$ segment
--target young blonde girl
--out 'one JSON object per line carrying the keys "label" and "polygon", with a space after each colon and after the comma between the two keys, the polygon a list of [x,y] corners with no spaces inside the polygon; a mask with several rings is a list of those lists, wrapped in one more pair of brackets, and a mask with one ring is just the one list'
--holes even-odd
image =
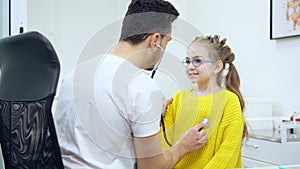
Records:
{"label": "young blonde girl", "polygon": [[238,168],[242,167],[241,151],[243,138],[247,136],[247,128],[243,117],[244,101],[242,95],[239,89],[240,85],[240,81],[238,73],[233,63],[235,56],[226,44],[226,39],[220,40],[219,36],[214,36],[209,36],[197,37],[189,46],[187,50],[187,55],[182,62],[185,68],[186,73],[190,81],[196,85],[196,87],[177,92],[173,97],[172,103],[168,107],[164,119],[164,125],[166,132],[166,138],[161,133],[163,149],[167,149],[169,146],[166,141],[167,139],[171,144],[175,143],[186,130],[195,125],[204,118],[208,118],[210,122],[210,127],[206,129],[209,137],[207,145],[196,151],[185,156],[174,168],[195,169],[199,169],[203,168],[207,169]]}

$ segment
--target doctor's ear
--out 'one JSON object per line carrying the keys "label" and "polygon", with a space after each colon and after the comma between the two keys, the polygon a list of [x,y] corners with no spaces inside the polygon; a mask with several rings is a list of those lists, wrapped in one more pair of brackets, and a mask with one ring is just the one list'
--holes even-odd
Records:
{"label": "doctor's ear", "polygon": [[152,33],[154,34],[150,35],[150,39],[149,44],[151,47],[158,46],[156,45],[160,44],[161,40],[161,35],[158,33]]}

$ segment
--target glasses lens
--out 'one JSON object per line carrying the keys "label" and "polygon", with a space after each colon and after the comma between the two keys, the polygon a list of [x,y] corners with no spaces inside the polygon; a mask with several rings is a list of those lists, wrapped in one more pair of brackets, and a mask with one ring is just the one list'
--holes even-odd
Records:
{"label": "glasses lens", "polygon": [[195,67],[199,67],[201,65],[202,61],[198,56],[197,58],[193,58],[193,64]]}
{"label": "glasses lens", "polygon": [[186,67],[190,64],[190,62],[189,58],[184,58],[182,61],[183,66]]}

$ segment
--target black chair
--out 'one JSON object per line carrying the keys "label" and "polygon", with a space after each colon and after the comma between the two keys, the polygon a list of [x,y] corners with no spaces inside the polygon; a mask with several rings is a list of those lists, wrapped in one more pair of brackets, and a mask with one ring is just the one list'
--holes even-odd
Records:
{"label": "black chair", "polygon": [[0,77],[0,138],[3,157],[6,169],[63,169],[63,165],[55,128],[51,110],[58,82],[60,70],[60,64],[56,53],[50,42],[40,33],[33,31],[0,39],[0,68],[1,72]]}

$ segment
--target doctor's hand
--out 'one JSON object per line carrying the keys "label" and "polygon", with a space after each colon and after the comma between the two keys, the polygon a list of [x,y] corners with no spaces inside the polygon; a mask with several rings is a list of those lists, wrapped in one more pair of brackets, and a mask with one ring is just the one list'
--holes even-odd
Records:
{"label": "doctor's hand", "polygon": [[173,99],[174,98],[169,98],[171,99],[166,100],[165,104],[164,104],[162,113],[162,117],[164,117],[166,113],[168,105],[170,105],[172,103]]}
{"label": "doctor's hand", "polygon": [[189,153],[197,150],[202,147],[207,143],[208,137],[205,130],[201,130],[200,133],[198,130],[202,128],[205,128],[205,124],[203,123],[199,123],[199,124],[193,127],[189,130],[184,133],[181,137],[180,140],[175,144],[180,144],[184,149],[185,153]]}

